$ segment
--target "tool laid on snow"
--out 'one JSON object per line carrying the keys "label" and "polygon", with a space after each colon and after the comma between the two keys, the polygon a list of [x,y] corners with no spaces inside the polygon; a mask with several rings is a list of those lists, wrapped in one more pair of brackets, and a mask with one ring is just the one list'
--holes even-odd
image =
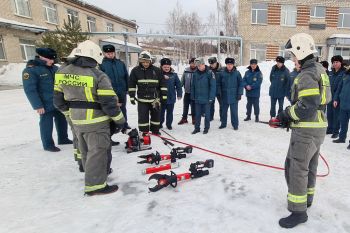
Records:
{"label": "tool laid on snow", "polygon": [[133,129],[128,133],[129,137],[127,142],[125,142],[126,146],[125,147],[127,151],[127,153],[129,153],[146,150],[152,149],[151,144],[151,138],[149,134],[150,133],[139,133],[137,129]]}
{"label": "tool laid on snow", "polygon": [[174,162],[176,163],[170,163],[157,166],[153,167],[151,167],[147,168],[142,171],[142,174],[150,174],[155,173],[161,171],[169,170],[174,169],[179,167],[179,163],[177,162],[178,163]]}
{"label": "tool laid on snow", "polygon": [[153,180],[157,180],[157,185],[153,186],[148,189],[152,192],[155,192],[161,189],[170,185],[170,186],[174,188],[177,186],[177,182],[179,181],[186,180],[203,177],[204,176],[209,174],[209,170],[203,170],[203,168],[212,168],[214,165],[214,160],[210,159],[209,159],[205,161],[198,161],[195,163],[190,164],[189,173],[175,174],[172,170],[170,175],[162,174],[154,174],[149,177],[149,181]]}
{"label": "tool laid on snow", "polygon": [[177,158],[178,159],[186,158],[187,153],[192,153],[192,149],[194,149],[190,146],[186,146],[188,147],[181,147],[173,148],[170,153],[170,155],[160,155],[160,153],[158,152],[145,155],[141,155],[137,157],[141,158],[145,159],[144,160],[137,162],[140,164],[148,163],[149,164],[153,164],[153,163],[157,165],[162,161],[170,160],[172,164],[173,163],[176,162]]}

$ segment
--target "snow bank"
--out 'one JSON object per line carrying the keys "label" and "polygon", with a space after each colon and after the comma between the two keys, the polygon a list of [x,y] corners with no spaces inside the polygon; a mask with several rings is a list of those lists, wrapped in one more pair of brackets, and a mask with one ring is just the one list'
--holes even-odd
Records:
{"label": "snow bank", "polygon": [[8,85],[17,86],[22,85],[22,72],[25,67],[26,67],[26,63],[11,63],[9,64],[4,66],[0,68],[0,85]]}

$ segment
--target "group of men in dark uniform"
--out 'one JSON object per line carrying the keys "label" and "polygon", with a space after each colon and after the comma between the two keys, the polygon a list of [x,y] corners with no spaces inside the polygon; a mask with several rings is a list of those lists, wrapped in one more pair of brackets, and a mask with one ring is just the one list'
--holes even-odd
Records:
{"label": "group of men in dark uniform", "polygon": [[[164,122],[168,130],[172,129],[174,102],[182,98],[182,86],[184,87],[183,106],[183,114],[179,125],[187,123],[189,108],[191,106],[193,134],[200,132],[201,117],[205,117],[203,134],[207,134],[213,119],[215,97],[219,103],[220,129],[227,127],[227,112],[230,107],[232,128],[238,130],[238,104],[245,88],[247,100],[245,121],[251,120],[252,107],[254,107],[255,122],[259,122],[259,106],[260,90],[263,78],[256,59],[251,59],[249,66],[243,77],[235,66],[235,60],[230,57],[225,59],[226,67],[221,67],[215,57],[209,58],[207,67],[203,58],[192,58],[180,81],[176,74],[171,68],[171,60],[165,57],[161,61],[161,69],[153,65],[151,54],[146,51],[139,54],[139,65],[133,68],[129,76],[124,63],[115,57],[115,48],[111,45],[103,45],[103,52],[94,42],[87,40],[79,44],[59,69],[54,64],[57,55],[54,50],[47,48],[37,48],[37,58],[28,62],[22,76],[25,92],[32,106],[40,116],[40,132],[44,150],[55,152],[59,151],[52,140],[53,118],[55,120],[58,137],[58,144],[71,144],[72,142],[67,136],[67,119],[70,124],[81,159],[81,171],[85,171],[85,194],[90,196],[111,193],[118,190],[118,186],[106,184],[108,174],[112,172],[110,168],[111,158],[111,134],[129,129],[126,106],[128,93],[132,105],[138,104],[138,126],[141,133],[151,133],[159,135]],[[313,38],[305,33],[299,33],[290,38],[285,48],[291,52],[297,69],[290,74],[284,63],[284,57],[278,57],[270,75],[271,86],[269,94],[271,98],[270,123],[272,127],[292,128],[291,142],[285,164],[285,174],[288,187],[288,209],[293,213],[289,216],[281,219],[279,223],[281,227],[290,228],[307,221],[306,208],[311,206],[315,189],[315,182],[319,152],[326,133],[336,134],[339,129],[331,120],[336,121],[336,108],[340,106],[341,131],[338,142],[345,142],[347,126],[350,115],[350,104],[346,97],[350,87],[350,73],[336,64],[341,60],[339,56],[332,57],[333,68],[330,81],[325,69],[317,62],[314,55],[316,51]],[[285,95],[292,104],[283,111],[283,103]],[[330,123],[327,129],[326,105]],[[275,107],[277,101],[280,106],[276,115]],[[331,103],[331,88],[334,95]]]}

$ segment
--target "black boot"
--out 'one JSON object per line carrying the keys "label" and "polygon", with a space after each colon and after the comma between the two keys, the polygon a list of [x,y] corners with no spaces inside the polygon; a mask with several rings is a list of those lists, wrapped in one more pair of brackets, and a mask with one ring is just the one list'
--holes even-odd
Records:
{"label": "black boot", "polygon": [[350,149],[350,141],[349,144],[347,148],[349,151]]}
{"label": "black boot", "polygon": [[209,129],[204,129],[203,134],[207,134]]}
{"label": "black boot", "polygon": [[252,119],[250,118],[252,117],[248,116],[244,119],[244,121],[248,121]]}
{"label": "black boot", "polygon": [[345,143],[345,140],[339,138],[335,140],[333,140],[333,143]]}
{"label": "black boot", "polygon": [[259,116],[257,114],[255,117],[255,122],[259,122]]}
{"label": "black boot", "polygon": [[54,146],[49,148],[43,149],[46,151],[53,152],[57,152],[61,151],[58,147]]}
{"label": "black boot", "polygon": [[339,134],[337,133],[333,133],[331,137],[332,138],[338,138]]}
{"label": "black boot", "polygon": [[85,192],[85,193],[87,196],[102,195],[109,194],[117,191],[118,190],[118,186],[116,185],[110,185],[112,186],[106,185],[104,188],[89,192]]}
{"label": "black boot", "polygon": [[279,221],[279,225],[284,228],[292,228],[302,223],[304,223],[308,220],[308,216],[306,212],[306,211],[302,212],[292,212],[292,214],[285,218],[281,218]]}
{"label": "black boot", "polygon": [[201,131],[197,129],[196,129],[192,132],[192,134],[196,134],[197,133]]}

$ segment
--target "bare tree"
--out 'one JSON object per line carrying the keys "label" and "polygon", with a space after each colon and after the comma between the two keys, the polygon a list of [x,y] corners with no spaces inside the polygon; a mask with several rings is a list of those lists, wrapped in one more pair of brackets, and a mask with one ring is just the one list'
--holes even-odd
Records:
{"label": "bare tree", "polygon": [[[220,10],[222,14],[222,22],[224,26],[224,34],[227,36],[235,36],[237,35],[238,23],[237,15],[235,11],[235,6],[232,0],[222,0]],[[224,46],[227,54],[232,54],[236,51],[237,43],[227,41],[225,46],[224,44]]]}

